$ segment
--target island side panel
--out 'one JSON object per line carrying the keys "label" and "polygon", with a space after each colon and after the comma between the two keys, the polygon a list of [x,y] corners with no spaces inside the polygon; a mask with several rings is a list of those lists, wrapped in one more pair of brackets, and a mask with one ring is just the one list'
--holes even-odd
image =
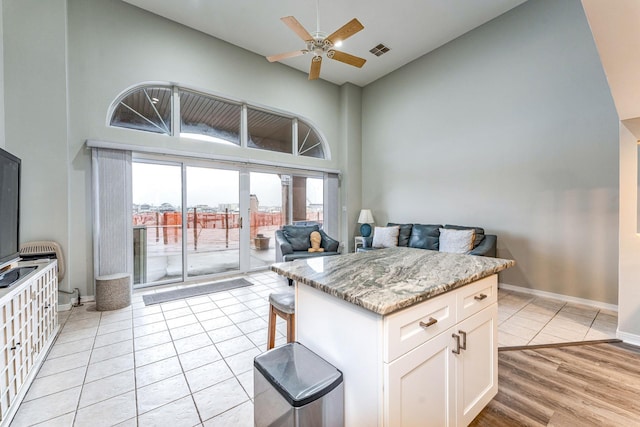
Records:
{"label": "island side panel", "polygon": [[381,426],[383,418],[382,410],[383,406],[382,385],[383,372],[382,351],[383,321],[381,316],[332,296],[303,284],[296,284],[296,329],[297,341],[304,345],[332,364],[343,373],[345,396],[345,426]]}

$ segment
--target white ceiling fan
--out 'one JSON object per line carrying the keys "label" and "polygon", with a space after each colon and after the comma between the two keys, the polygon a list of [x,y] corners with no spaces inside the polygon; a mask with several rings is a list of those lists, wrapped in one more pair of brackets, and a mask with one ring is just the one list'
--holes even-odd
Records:
{"label": "white ceiling fan", "polygon": [[266,57],[269,62],[275,62],[281,60],[311,53],[313,54],[309,75],[309,80],[314,80],[319,78],[321,65],[323,57],[335,60],[360,68],[365,64],[366,60],[362,58],[340,51],[334,49],[334,46],[352,36],[363,29],[365,27],[355,18],[350,21],[334,32],[327,36],[320,31],[319,18],[319,9],[317,2],[317,31],[312,34],[307,31],[297,19],[292,16],[284,17],[280,19],[305,42],[306,47],[303,49]]}

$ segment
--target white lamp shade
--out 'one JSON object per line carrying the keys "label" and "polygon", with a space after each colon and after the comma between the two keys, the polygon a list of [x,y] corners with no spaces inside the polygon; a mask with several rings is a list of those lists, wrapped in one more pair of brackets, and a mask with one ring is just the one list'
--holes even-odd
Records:
{"label": "white lamp shade", "polygon": [[371,210],[367,209],[362,209],[359,214],[358,223],[363,224],[367,224],[374,223],[374,219]]}

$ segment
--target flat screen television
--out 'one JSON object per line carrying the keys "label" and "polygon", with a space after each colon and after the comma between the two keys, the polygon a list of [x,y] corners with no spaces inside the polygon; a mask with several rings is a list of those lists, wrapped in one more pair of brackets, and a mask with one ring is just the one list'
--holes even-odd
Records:
{"label": "flat screen television", "polygon": [[19,259],[19,229],[20,207],[20,184],[21,160],[17,157],[9,153],[0,148],[0,270]]}

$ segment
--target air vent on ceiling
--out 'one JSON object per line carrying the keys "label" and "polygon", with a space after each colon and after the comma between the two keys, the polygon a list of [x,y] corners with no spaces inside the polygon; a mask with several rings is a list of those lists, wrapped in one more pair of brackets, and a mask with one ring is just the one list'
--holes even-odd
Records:
{"label": "air vent on ceiling", "polygon": [[378,45],[371,49],[370,50],[371,53],[379,57],[380,56],[390,51],[390,48],[382,44],[378,44]]}

